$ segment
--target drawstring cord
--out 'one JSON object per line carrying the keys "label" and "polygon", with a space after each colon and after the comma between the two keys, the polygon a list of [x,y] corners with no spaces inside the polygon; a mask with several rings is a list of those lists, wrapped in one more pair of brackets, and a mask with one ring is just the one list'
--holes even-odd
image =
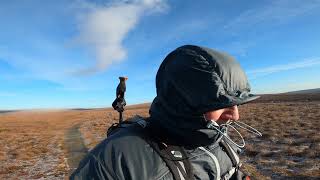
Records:
{"label": "drawstring cord", "polygon": [[[224,124],[219,125],[213,120],[209,120],[207,126],[207,128],[214,129],[216,130],[229,140],[231,143],[240,148],[246,147],[245,146],[245,141],[243,137],[239,131],[237,130],[235,126],[236,126],[254,134],[261,137],[262,135],[262,133],[256,129],[249,125],[242,122],[237,122],[233,120],[229,120]],[[231,139],[228,135],[228,128],[232,128],[239,136],[241,138],[242,144],[238,144]],[[220,130],[224,128],[223,127],[227,128],[223,131]]]}
{"label": "drawstring cord", "polygon": [[231,120],[230,122],[241,128],[246,130],[260,137],[262,136],[262,133],[256,129],[251,126],[240,121],[236,122],[238,121]]}

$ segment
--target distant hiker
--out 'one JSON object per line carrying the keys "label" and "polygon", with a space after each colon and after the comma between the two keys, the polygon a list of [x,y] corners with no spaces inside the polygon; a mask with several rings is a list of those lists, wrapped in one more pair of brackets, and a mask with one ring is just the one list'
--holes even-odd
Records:
{"label": "distant hiker", "polygon": [[77,170],[71,175],[71,179],[115,179],[146,180],[169,180],[174,179],[178,180],[191,179],[211,180],[222,179],[251,179],[239,170],[241,164],[238,155],[244,145],[235,143],[228,135],[227,129],[240,124],[236,122],[239,118],[238,105],[246,103],[258,98],[257,96],[250,94],[250,87],[246,75],[236,60],[227,54],[208,48],[190,45],[186,45],[178,48],[169,54],[162,63],[157,73],[156,80],[157,95],[153,101],[149,111],[150,115],[146,120],[138,116],[130,122],[124,121],[118,128],[109,134],[107,138],[98,145],[81,161]]}
{"label": "distant hiker", "polygon": [[124,98],[124,94],[126,90],[126,86],[125,81],[129,78],[125,77],[119,77],[120,81],[116,89],[116,98]]}
{"label": "distant hiker", "polygon": [[113,101],[112,106],[115,110],[117,110],[120,114],[119,122],[122,122],[122,113],[124,110],[124,106],[126,106],[126,102],[124,96],[126,89],[126,83],[125,83],[128,78],[126,77],[119,77],[120,81],[116,89],[116,99]]}

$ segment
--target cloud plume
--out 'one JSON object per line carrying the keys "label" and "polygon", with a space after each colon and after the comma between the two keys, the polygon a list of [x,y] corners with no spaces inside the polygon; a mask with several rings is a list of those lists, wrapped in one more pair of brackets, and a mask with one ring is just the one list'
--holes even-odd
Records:
{"label": "cloud plume", "polygon": [[320,1],[318,0],[301,1],[297,0],[278,0],[269,2],[264,6],[247,10],[240,14],[233,20],[228,23],[223,27],[226,29],[233,30],[253,28],[259,25],[263,24],[267,22],[271,22],[273,24],[280,24],[294,19],[297,17],[302,16],[309,13],[313,13],[319,11],[320,5]]}
{"label": "cloud plume", "polygon": [[306,59],[302,61],[288,64],[284,65],[277,65],[269,67],[253,70],[247,72],[249,76],[254,76],[254,77],[266,75],[278,72],[290,70],[301,68],[305,68],[317,65],[320,65],[320,59],[318,58],[313,58],[311,59]]}
{"label": "cloud plume", "polygon": [[95,56],[96,62],[94,66],[77,72],[77,74],[89,74],[105,70],[111,63],[119,62],[127,57],[127,52],[122,43],[125,38],[131,30],[135,28],[139,21],[142,17],[153,13],[166,11],[167,7],[166,2],[162,0],[134,0],[132,1],[114,1],[108,4],[102,5],[98,5],[87,2],[84,2],[85,6],[79,19],[79,34],[75,40],[86,47],[88,47]]}

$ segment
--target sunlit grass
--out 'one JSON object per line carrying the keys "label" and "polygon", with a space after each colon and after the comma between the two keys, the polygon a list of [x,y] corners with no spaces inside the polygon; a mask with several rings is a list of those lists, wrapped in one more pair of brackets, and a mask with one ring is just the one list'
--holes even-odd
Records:
{"label": "sunlit grass", "polygon": [[[113,123],[118,121],[118,113],[111,109],[97,109],[95,110],[81,110],[29,112],[20,112],[0,114],[0,143],[2,146],[0,149],[0,179],[35,179],[39,178],[54,179],[63,179],[68,177],[69,169],[67,148],[65,142],[65,136],[69,129],[74,127],[79,124],[79,129],[85,145],[88,149],[92,148],[106,137],[106,130]],[[301,101],[301,97],[292,101],[285,99],[281,99],[281,101],[267,100],[256,103],[247,104],[239,107],[240,113],[240,119],[244,122],[256,128],[262,132],[263,136],[258,138],[245,132],[242,132],[246,140],[246,149],[242,155],[243,165],[243,170],[247,172],[257,179],[286,179],[294,177],[302,179],[315,178],[320,177],[319,164],[320,166],[320,138],[319,134],[320,128],[320,101]],[[125,119],[130,118],[137,114],[144,117],[148,117],[148,112],[149,104],[128,107],[123,115]]]}

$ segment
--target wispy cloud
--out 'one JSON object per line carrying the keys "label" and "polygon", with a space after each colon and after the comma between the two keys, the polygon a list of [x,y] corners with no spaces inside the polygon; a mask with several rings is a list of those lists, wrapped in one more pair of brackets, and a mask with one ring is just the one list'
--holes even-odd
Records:
{"label": "wispy cloud", "polygon": [[256,26],[267,22],[273,24],[281,23],[289,21],[297,17],[305,14],[319,11],[320,5],[320,0],[310,0],[306,1],[294,0],[276,0],[271,3],[268,1],[269,4],[258,8],[248,10],[239,15],[238,17],[227,23],[223,28],[231,30],[236,30],[240,28],[251,28]]}
{"label": "wispy cloud", "polygon": [[[248,41],[234,41],[230,43],[226,43],[226,44],[221,46],[221,49],[224,51],[228,52],[233,55],[237,56],[246,57],[250,49],[251,48],[255,46],[256,46],[256,42],[246,40]],[[220,49],[220,47],[216,48],[219,49]]]}
{"label": "wispy cloud", "polygon": [[257,85],[252,89],[256,92],[253,93],[261,94],[278,93],[280,93],[289,92],[301,90],[310,89],[320,88],[320,82],[316,81],[317,80],[302,81],[293,79],[287,80],[282,79],[280,82],[275,82],[271,85],[266,86],[264,85]]}
{"label": "wispy cloud", "polygon": [[9,92],[0,92],[0,97],[12,97],[17,96],[17,94]]}
{"label": "wispy cloud", "polygon": [[311,59],[306,59],[302,61],[288,64],[282,65],[277,65],[264,68],[247,71],[248,76],[255,77],[262,76],[266,75],[283,71],[291,70],[295,69],[311,67],[316,65],[320,65],[320,58],[313,58]]}
{"label": "wispy cloud", "polygon": [[123,45],[123,41],[131,30],[135,27],[143,16],[158,12],[164,12],[167,8],[167,3],[163,0],[133,0],[129,1],[114,1],[111,3],[103,5],[99,5],[85,2],[80,15],[78,27],[79,29],[79,33],[74,42],[87,46],[96,57],[96,64],[92,67],[77,72],[75,73],[83,75],[98,72],[104,70],[113,63],[121,61],[127,57],[127,53],[126,49]]}
{"label": "wispy cloud", "polygon": [[[18,71],[18,74],[10,74],[10,77],[14,78],[14,77],[18,78],[18,77],[23,79],[34,78],[44,79],[52,81],[57,81],[63,78],[67,73],[67,69],[63,66],[71,67],[71,63],[67,62],[61,63],[62,60],[58,60],[52,55],[53,57],[36,56],[31,56],[15,51],[11,49],[7,49],[3,48],[2,51],[0,48],[0,57],[17,71]],[[59,71],[53,69],[53,67],[59,69]]]}

